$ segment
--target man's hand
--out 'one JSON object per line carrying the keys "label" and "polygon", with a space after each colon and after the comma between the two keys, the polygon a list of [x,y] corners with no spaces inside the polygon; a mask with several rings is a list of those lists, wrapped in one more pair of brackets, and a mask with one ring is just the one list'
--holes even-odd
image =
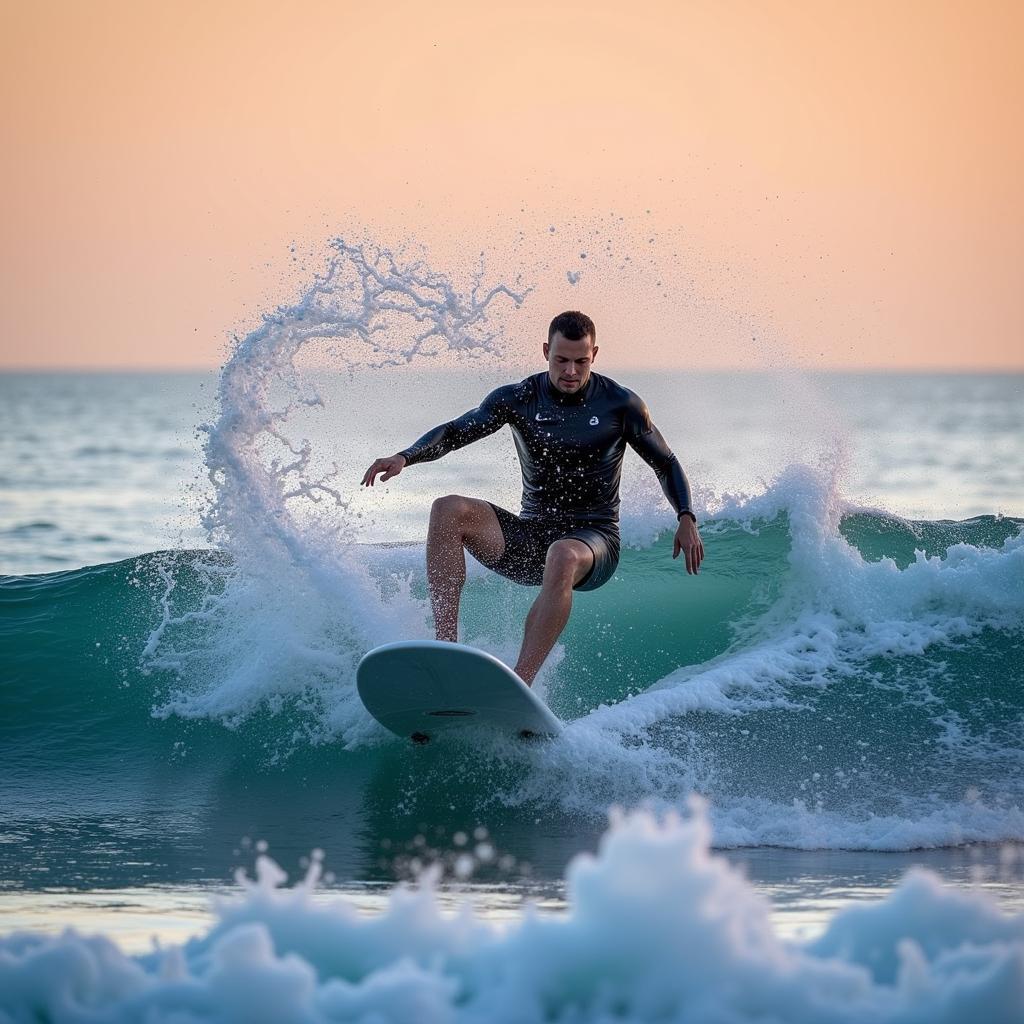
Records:
{"label": "man's hand", "polygon": [[362,478],[361,485],[373,487],[376,476],[383,474],[380,481],[385,482],[399,474],[406,465],[406,458],[400,454],[394,456],[378,459],[371,465]]}
{"label": "man's hand", "polygon": [[687,572],[691,574],[697,574],[704,555],[703,547],[696,524],[688,515],[682,515],[674,538],[673,553],[673,559],[677,558],[680,552],[684,553]]}

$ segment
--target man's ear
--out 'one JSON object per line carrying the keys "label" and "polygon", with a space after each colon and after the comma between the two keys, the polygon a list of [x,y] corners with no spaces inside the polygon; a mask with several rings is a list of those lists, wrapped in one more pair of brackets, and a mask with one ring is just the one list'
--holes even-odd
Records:
{"label": "man's ear", "polygon": [[547,360],[549,357],[550,346],[548,342],[544,342],[542,347],[543,351],[544,358]]}
{"label": "man's ear", "polygon": [[597,354],[599,350],[597,346],[594,346],[592,350],[591,357],[591,363],[596,359]]}

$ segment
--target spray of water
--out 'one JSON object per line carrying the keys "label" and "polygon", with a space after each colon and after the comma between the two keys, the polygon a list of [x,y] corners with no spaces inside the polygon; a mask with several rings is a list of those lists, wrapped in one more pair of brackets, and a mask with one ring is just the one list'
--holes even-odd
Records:
{"label": "spray of water", "polygon": [[522,304],[527,292],[487,282],[481,265],[463,290],[419,260],[406,263],[391,251],[338,239],[325,269],[295,304],[279,308],[246,337],[238,340],[220,376],[218,419],[204,428],[206,461],[214,495],[202,521],[220,556],[197,566],[206,592],[200,608],[177,616],[171,596],[177,580],[168,571],[160,624],[151,636],[145,654],[149,667],[173,670],[179,682],[162,705],[162,712],[217,717],[232,725],[263,704],[280,711],[290,700],[305,709],[318,705],[323,729],[364,731],[368,723],[351,707],[353,654],[395,635],[417,636],[424,632],[425,608],[405,591],[404,600],[384,600],[359,548],[354,545],[348,498],[336,479],[343,468],[335,461],[324,471],[314,466],[312,442],[292,434],[289,423],[297,411],[324,405],[313,375],[305,371],[302,359],[312,353],[340,368],[391,367],[443,356],[472,360],[501,352],[504,315]]}

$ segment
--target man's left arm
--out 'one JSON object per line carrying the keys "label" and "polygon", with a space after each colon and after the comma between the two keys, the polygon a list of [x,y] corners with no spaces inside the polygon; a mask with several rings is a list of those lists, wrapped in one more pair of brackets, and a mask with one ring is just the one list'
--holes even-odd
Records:
{"label": "man's left arm", "polygon": [[681,466],[660,432],[653,423],[645,403],[634,395],[626,414],[626,438],[631,447],[653,468],[665,495],[676,514],[678,523],[673,546],[673,560],[683,553],[688,574],[696,574],[704,557],[704,552],[692,506],[689,483]]}

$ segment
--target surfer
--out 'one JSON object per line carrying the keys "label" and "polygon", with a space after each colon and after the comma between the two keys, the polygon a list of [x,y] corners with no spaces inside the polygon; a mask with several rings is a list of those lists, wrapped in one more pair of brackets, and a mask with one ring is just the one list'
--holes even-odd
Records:
{"label": "surfer", "polygon": [[476,409],[433,429],[398,454],[376,460],[361,478],[363,487],[394,478],[407,466],[436,459],[510,425],[523,472],[522,510],[518,516],[488,501],[459,495],[440,497],[432,504],[427,539],[427,577],[438,640],[456,641],[459,604],[466,575],[465,550],[490,569],[515,582],[542,588],[526,619],[524,638],[515,671],[527,684],[531,684],[569,619],[573,590],[592,591],[607,582],[617,566],[620,549],[618,521],[621,468],[627,443],[653,468],[678,521],[672,557],[683,554],[687,573],[697,574],[704,555],[686,476],[638,395],[591,369],[598,352],[594,322],[580,312],[568,311],[553,318],[543,350],[548,370],[492,391]]}

